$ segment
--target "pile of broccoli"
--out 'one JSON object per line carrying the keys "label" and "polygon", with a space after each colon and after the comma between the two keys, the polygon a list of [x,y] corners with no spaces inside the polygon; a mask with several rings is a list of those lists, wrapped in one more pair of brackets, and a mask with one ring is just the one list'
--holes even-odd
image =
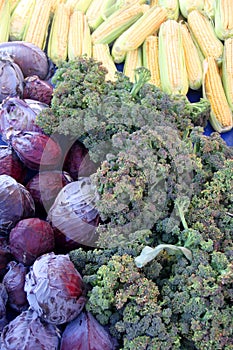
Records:
{"label": "pile of broccoli", "polygon": [[[80,57],[73,61],[64,62],[59,66],[53,79],[55,86],[51,108],[43,111],[37,118],[37,122],[47,134],[60,133],[81,142],[88,148],[91,159],[101,164],[91,178],[99,194],[97,206],[101,220],[97,229],[98,239],[96,248],[81,247],[69,253],[71,259],[83,277],[88,290],[88,301],[86,307],[110,332],[117,340],[120,350],[233,350],[233,344],[233,186],[233,151],[216,131],[209,136],[202,135],[209,117],[210,106],[206,98],[192,104],[183,96],[170,96],[148,83],[149,73],[145,68],[138,69],[136,83],[132,83],[123,73],[117,72],[116,82],[105,81],[106,71],[98,61],[84,57]],[[145,247],[156,247],[160,245],[190,250],[191,260],[179,250],[164,249],[152,260],[138,268],[136,261]]]}

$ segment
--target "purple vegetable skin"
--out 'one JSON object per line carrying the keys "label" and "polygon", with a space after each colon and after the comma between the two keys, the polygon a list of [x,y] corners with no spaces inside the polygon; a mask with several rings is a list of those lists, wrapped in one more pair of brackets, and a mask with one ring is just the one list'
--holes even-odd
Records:
{"label": "purple vegetable skin", "polygon": [[23,183],[25,179],[26,175],[26,169],[24,165],[10,146],[5,145],[1,145],[0,148],[0,175],[4,175],[2,174],[8,175],[12,177],[18,182]]}
{"label": "purple vegetable skin", "polygon": [[20,68],[23,73],[24,77],[27,77],[33,75],[37,75],[41,79],[48,80],[53,73],[54,68],[43,50],[31,43],[22,41],[11,41],[7,42],[0,43],[0,55],[2,54],[9,55],[13,60]]}
{"label": "purple vegetable skin", "polygon": [[48,105],[52,104],[51,103],[53,91],[53,86],[49,83],[40,79],[38,76],[34,75],[26,78],[25,78],[23,86],[23,98],[26,99],[31,99],[39,101]]}
{"label": "purple vegetable skin", "polygon": [[23,74],[19,66],[15,63],[9,58],[0,58],[0,102],[1,102],[6,98],[9,96],[13,97],[15,96],[22,97],[23,93],[23,83],[24,79]]}
{"label": "purple vegetable skin", "polygon": [[26,275],[25,286],[25,290],[27,294],[27,298],[30,306],[41,318],[50,323],[57,325],[72,321],[74,319],[80,314],[86,302],[86,291],[84,283],[80,274],[75,268],[68,255],[57,255],[52,252],[40,256],[30,268],[30,272]]}
{"label": "purple vegetable skin", "polygon": [[115,344],[113,340],[108,333],[98,321],[94,318],[90,312],[85,312],[83,311],[78,317],[67,325],[62,335],[61,341],[61,345],[60,350],[72,350],[76,349],[81,350],[115,350]]}
{"label": "purple vegetable skin", "polygon": [[59,350],[60,334],[58,329],[53,325],[42,321],[39,317],[37,313],[31,310],[27,310],[22,312],[15,318],[5,326],[1,334],[1,350]]}

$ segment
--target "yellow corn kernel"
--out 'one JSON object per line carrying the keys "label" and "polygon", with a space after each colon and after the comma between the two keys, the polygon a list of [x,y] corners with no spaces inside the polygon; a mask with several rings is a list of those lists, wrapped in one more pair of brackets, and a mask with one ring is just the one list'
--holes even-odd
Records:
{"label": "yellow corn kernel", "polygon": [[70,17],[70,21],[68,37],[68,59],[70,60],[74,59],[74,58],[85,54],[90,57],[91,57],[91,51],[92,46],[90,30],[87,21],[86,16],[82,11],[74,10]]}
{"label": "yellow corn kernel", "polygon": [[161,86],[158,56],[158,36],[156,35],[149,35],[145,40],[142,47],[143,55],[143,66],[149,69],[151,73],[151,77],[149,81],[149,83],[150,83],[160,88]]}
{"label": "yellow corn kernel", "polygon": [[150,0],[150,7],[152,7],[156,5],[158,5],[158,1],[160,0]]}
{"label": "yellow corn kernel", "polygon": [[141,67],[142,65],[142,48],[141,46],[134,50],[131,50],[127,52],[124,64],[123,72],[128,78],[129,76],[130,81],[134,83],[135,81],[135,69]]}
{"label": "yellow corn kernel", "polygon": [[11,16],[10,25],[10,30],[9,37],[11,41],[18,40],[18,41],[22,41],[24,36],[26,32],[31,19],[32,14],[35,6],[36,0],[31,0],[30,2],[27,0],[20,0],[14,10]]}
{"label": "yellow corn kernel", "polygon": [[186,22],[182,22],[181,25],[182,40],[183,44],[185,60],[189,83],[189,87],[194,90],[196,90],[200,88],[202,84],[202,78],[203,74],[202,67],[202,63],[200,58],[198,52],[197,48],[194,42],[187,26]]}
{"label": "yellow corn kernel", "polygon": [[0,38],[0,42],[7,42],[9,38],[10,26],[10,5],[9,0],[0,0]]}
{"label": "yellow corn kernel", "polygon": [[111,15],[102,23],[99,26],[92,34],[93,43],[105,43],[109,44],[111,43],[141,16],[142,16],[143,12],[142,6],[139,4],[135,4],[133,5],[128,5],[123,7],[119,9]]}
{"label": "yellow corn kernel", "polygon": [[112,49],[112,55],[116,63],[121,63],[124,59],[125,55],[127,51],[135,49],[142,45],[147,36],[155,33],[159,29],[161,25],[167,18],[167,10],[159,6],[155,5],[156,6],[150,8],[135,22],[115,40]]}
{"label": "yellow corn kernel", "polygon": [[223,61],[222,68],[222,79],[225,92],[228,102],[230,106],[231,110],[233,110],[233,38],[229,38],[225,40],[224,45]]}
{"label": "yellow corn kernel", "polygon": [[214,130],[220,132],[225,132],[231,130],[233,126],[232,113],[225,94],[218,67],[215,59],[213,56],[209,56],[204,60],[203,65],[203,96],[209,100],[211,109],[210,118],[210,122]]}
{"label": "yellow corn kernel", "polygon": [[214,20],[215,26],[215,32],[217,36],[220,40],[223,40],[233,36],[233,4],[232,0],[216,0],[215,16]]}
{"label": "yellow corn kernel", "polygon": [[162,7],[166,8],[166,9],[168,13],[168,19],[173,19],[178,20],[179,14],[179,1],[177,0],[158,0],[158,5]]}
{"label": "yellow corn kernel", "polygon": [[36,1],[36,3],[26,32],[25,33],[23,40],[32,43],[42,49],[44,49],[46,42],[47,35],[51,14],[53,1],[51,0],[39,0],[41,1]]}
{"label": "yellow corn kernel", "polygon": [[223,49],[223,44],[217,37],[215,33],[214,28],[210,20],[203,14],[197,10],[192,10],[188,15],[187,21],[190,29],[194,38],[198,45],[204,57],[205,58],[209,56],[213,56],[220,63],[222,59]]}
{"label": "yellow corn kernel", "polygon": [[115,81],[116,79],[115,74],[117,70],[117,69],[110,53],[109,46],[106,44],[94,44],[93,47],[93,58],[97,61],[101,62],[102,64],[107,70],[108,71],[105,78],[108,80]]}
{"label": "yellow corn kernel", "polygon": [[193,10],[197,10],[202,11],[204,8],[204,0],[179,0],[179,5],[180,11],[183,17],[186,18],[188,17],[188,13],[192,11]]}
{"label": "yellow corn kernel", "polygon": [[189,86],[188,81],[188,77],[185,62],[185,60],[180,23],[174,20],[169,19],[160,26],[159,35],[159,66],[160,72],[161,86],[163,91],[169,94],[177,94],[186,95],[188,91]]}
{"label": "yellow corn kernel", "polygon": [[68,58],[69,60],[73,60],[74,58],[79,56],[82,55],[82,45],[84,33],[84,12],[75,10],[71,15],[70,18],[70,23],[68,37]]}
{"label": "yellow corn kernel", "polygon": [[50,32],[47,52],[50,59],[56,64],[60,61],[64,61],[67,59],[68,51],[68,38],[70,18],[70,7],[63,3],[62,3],[57,6],[53,19]]}

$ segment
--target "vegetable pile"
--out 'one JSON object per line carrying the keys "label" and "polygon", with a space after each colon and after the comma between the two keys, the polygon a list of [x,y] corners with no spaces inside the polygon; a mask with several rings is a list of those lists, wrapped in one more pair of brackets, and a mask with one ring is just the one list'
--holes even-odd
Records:
{"label": "vegetable pile", "polygon": [[[134,82],[121,72],[117,72],[115,81],[105,80],[107,72],[100,62],[83,55],[73,60],[59,63],[55,73],[51,78],[52,94],[50,104],[39,110],[33,120],[14,113],[15,107],[22,106],[14,100],[12,107],[5,110],[5,99],[1,105],[0,123],[6,144],[1,159],[0,192],[0,235],[1,307],[2,313],[0,349],[24,349],[29,348],[48,349],[147,350],[156,349],[229,350],[233,348],[232,309],[233,293],[233,236],[233,151],[216,131],[208,137],[202,133],[210,115],[210,105],[206,98],[191,104],[185,96],[169,95],[149,83],[150,71],[143,67],[136,69]],[[26,331],[27,337],[21,338]]]}

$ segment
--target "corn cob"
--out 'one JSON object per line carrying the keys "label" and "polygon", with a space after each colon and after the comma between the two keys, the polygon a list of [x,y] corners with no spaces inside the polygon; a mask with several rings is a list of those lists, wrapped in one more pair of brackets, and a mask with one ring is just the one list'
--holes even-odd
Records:
{"label": "corn cob", "polygon": [[52,8],[53,1],[51,0],[39,0],[41,1],[36,1],[36,3],[26,32],[23,39],[25,41],[32,43],[42,49],[45,47],[48,30]]}
{"label": "corn cob", "polygon": [[209,100],[211,109],[210,116],[210,122],[214,130],[220,132],[225,132],[231,130],[233,126],[232,113],[225,94],[218,67],[215,59],[213,56],[209,56],[204,60],[203,65],[203,96]]}
{"label": "corn cob", "polygon": [[55,11],[57,6],[59,5],[57,4],[64,3],[66,2],[66,0],[53,0],[52,5],[51,12],[54,14]]}
{"label": "corn cob", "polygon": [[155,33],[159,29],[161,25],[167,18],[167,10],[159,6],[155,5],[156,6],[150,8],[135,22],[115,40],[112,49],[112,54],[113,58],[116,63],[120,63],[124,60],[126,52],[137,48],[142,45],[147,36]]}
{"label": "corn cob", "polygon": [[108,17],[92,34],[92,39],[93,43],[105,43],[110,44],[121,34],[137,20],[143,14],[143,10],[141,4],[136,4],[132,5],[128,5],[121,8]]}
{"label": "corn cob", "polygon": [[194,38],[200,49],[205,59],[208,56],[212,56],[220,63],[222,59],[223,49],[223,44],[217,37],[215,33],[214,28],[210,20],[203,14],[197,10],[192,10],[188,15],[187,21],[190,29]]}
{"label": "corn cob", "polygon": [[60,61],[63,61],[67,59],[68,49],[68,37],[70,18],[70,7],[65,4],[66,3],[62,3],[57,6],[52,22],[49,38],[47,52],[50,59],[56,64]]}
{"label": "corn cob", "polygon": [[182,41],[182,36],[181,32],[180,25],[177,21],[168,19],[167,21],[161,24],[159,32],[159,64],[160,72],[161,86],[163,91],[169,94],[179,94],[186,95],[188,91],[189,86],[187,73],[185,63],[184,51]]}
{"label": "corn cob", "polygon": [[10,5],[9,0],[0,0],[0,19],[1,17],[0,24],[0,42],[7,42],[9,38],[10,24]]}
{"label": "corn cob", "polygon": [[68,59],[70,60],[74,59],[74,58],[85,54],[89,57],[91,57],[92,53],[92,43],[91,38],[90,29],[87,22],[86,16],[83,12],[78,10],[74,10],[70,17],[70,21],[68,37]]}
{"label": "corn cob", "polygon": [[210,18],[213,20],[214,20],[215,14],[215,1],[217,0],[204,0],[204,9],[203,9],[205,14]]}
{"label": "corn cob", "polygon": [[178,20],[179,14],[179,1],[177,0],[158,0],[158,5],[162,7],[166,8],[166,9],[168,13],[168,18],[171,19]]}
{"label": "corn cob", "polygon": [[188,17],[188,13],[192,11],[193,10],[197,10],[202,11],[204,8],[204,0],[179,0],[179,5],[180,11],[183,17],[186,18]]}
{"label": "corn cob", "polygon": [[159,71],[158,50],[158,36],[156,35],[149,35],[145,40],[142,47],[143,56],[143,66],[149,69],[151,73],[151,77],[149,81],[149,83],[153,84],[159,88],[161,87],[160,75]]}
{"label": "corn cob", "polygon": [[202,67],[202,63],[200,58],[198,52],[197,48],[194,42],[187,26],[186,22],[182,22],[181,25],[181,29],[183,45],[184,50],[185,62],[188,76],[189,86],[191,89],[196,90],[200,88],[202,84],[202,78],[203,74]]}
{"label": "corn cob", "polygon": [[233,4],[232,0],[216,0],[215,16],[214,21],[215,19],[215,32],[217,36],[220,40],[223,40],[233,36]]}
{"label": "corn cob", "polygon": [[93,58],[97,61],[102,62],[102,65],[106,68],[108,72],[106,75],[106,80],[108,80],[115,81],[116,79],[115,74],[117,70],[117,69],[110,53],[109,46],[106,44],[94,44],[93,47]]}
{"label": "corn cob", "polygon": [[36,0],[31,0],[30,2],[27,0],[20,0],[14,10],[11,16],[10,25],[10,30],[9,37],[11,41],[18,40],[18,41],[22,41],[26,32],[32,16],[33,11],[35,6]]}
{"label": "corn cob", "polygon": [[224,45],[223,61],[222,68],[222,79],[225,92],[228,102],[232,111],[233,111],[233,38],[229,38],[225,40]]}
{"label": "corn cob", "polygon": [[103,11],[102,12],[102,16],[105,21],[110,15],[111,15],[115,12],[126,6],[131,6],[137,4],[143,4],[147,2],[147,0],[116,0],[114,4]]}
{"label": "corn cob", "polygon": [[142,48],[141,46],[134,50],[131,50],[127,52],[124,64],[123,72],[128,78],[129,76],[130,81],[134,83],[135,81],[135,69],[141,67],[142,65]]}

